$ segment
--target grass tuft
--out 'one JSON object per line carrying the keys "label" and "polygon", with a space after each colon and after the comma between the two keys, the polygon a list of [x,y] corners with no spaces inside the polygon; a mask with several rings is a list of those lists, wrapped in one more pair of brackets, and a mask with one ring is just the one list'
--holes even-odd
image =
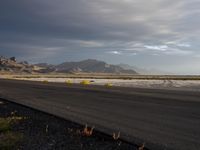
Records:
{"label": "grass tuft", "polygon": [[120,131],[117,133],[113,133],[113,138],[114,140],[118,140],[119,139],[121,134]]}

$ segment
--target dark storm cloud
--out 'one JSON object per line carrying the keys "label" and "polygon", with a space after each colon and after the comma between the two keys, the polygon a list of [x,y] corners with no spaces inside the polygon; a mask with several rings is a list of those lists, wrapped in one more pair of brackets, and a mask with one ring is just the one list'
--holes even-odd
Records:
{"label": "dark storm cloud", "polygon": [[[72,57],[75,59],[83,59],[87,57],[94,57],[101,58],[105,55],[110,55],[115,63],[115,55],[120,55],[123,61],[128,56],[134,56],[149,55],[167,57],[171,55],[176,59],[180,59],[179,55],[192,58],[200,55],[199,49],[200,33],[199,29],[200,23],[200,13],[199,8],[200,4],[199,0],[154,0],[150,1],[142,0],[56,0],[0,0],[0,51],[2,55],[15,55],[21,58],[28,59],[36,61],[40,61],[44,58],[53,58],[55,63],[61,59]],[[149,59],[145,60],[148,65],[154,58],[149,57]]]}
{"label": "dark storm cloud", "polygon": [[[90,2],[67,0],[69,1],[61,0],[55,1],[49,0],[45,0],[41,1],[37,0],[31,1],[20,0],[16,2],[17,1],[8,1],[1,2],[4,4],[0,6],[1,22],[1,26],[0,30],[2,34],[17,34],[29,36],[49,37],[58,38],[81,39],[87,40],[96,39],[104,39],[102,40],[113,39],[111,40],[118,39],[122,40],[129,39],[134,39],[134,37],[139,37],[146,33],[150,32],[148,25],[143,24],[135,22],[134,24],[134,28],[128,24],[124,23],[117,22],[111,18],[104,18],[104,15],[111,16],[112,14],[108,15],[106,14],[102,15],[98,10],[92,10],[96,6],[90,5]],[[113,17],[118,20],[123,19],[116,16]]]}

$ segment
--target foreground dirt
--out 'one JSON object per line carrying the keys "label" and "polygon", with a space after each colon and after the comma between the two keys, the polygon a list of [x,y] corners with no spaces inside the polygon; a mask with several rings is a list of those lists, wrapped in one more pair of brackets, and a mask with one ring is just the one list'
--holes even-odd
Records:
{"label": "foreground dirt", "polygon": [[84,128],[84,126],[68,121],[58,118],[54,116],[19,105],[0,99],[0,118],[4,118],[16,116],[14,117],[21,117],[25,119],[22,119],[12,126],[11,130],[14,132],[17,132],[23,135],[23,139],[11,149],[22,150],[79,150],[134,150],[138,149],[136,146],[121,140],[115,140],[111,137],[107,135],[100,132],[94,130],[92,136],[86,136],[82,133]]}

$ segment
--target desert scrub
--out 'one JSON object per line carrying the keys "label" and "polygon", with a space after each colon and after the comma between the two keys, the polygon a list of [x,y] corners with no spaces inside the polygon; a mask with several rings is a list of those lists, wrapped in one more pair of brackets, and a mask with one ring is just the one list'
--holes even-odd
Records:
{"label": "desert scrub", "polygon": [[16,145],[22,140],[23,136],[21,133],[17,133],[9,131],[8,132],[0,133],[0,149],[5,150],[13,150],[11,149],[16,148]]}
{"label": "desert scrub", "polygon": [[7,118],[0,118],[0,133],[8,131],[11,129],[11,120]]}
{"label": "desert scrub", "polygon": [[18,133],[12,132],[12,125],[18,122],[15,121],[21,120],[21,117],[9,117],[7,118],[0,118],[0,149],[5,150],[12,150],[15,146],[16,148],[16,144],[22,140],[23,136],[21,133]]}
{"label": "desert scrub", "polygon": [[85,85],[89,85],[90,83],[90,81],[88,80],[84,80],[80,82],[80,84]]}

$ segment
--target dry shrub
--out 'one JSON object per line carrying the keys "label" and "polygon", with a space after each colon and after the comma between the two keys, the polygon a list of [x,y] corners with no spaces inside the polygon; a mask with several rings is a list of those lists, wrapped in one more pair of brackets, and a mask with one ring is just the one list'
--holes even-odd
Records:
{"label": "dry shrub", "polygon": [[113,133],[113,138],[114,140],[118,140],[120,137],[120,133],[121,135],[120,131],[117,133]]}
{"label": "dry shrub", "polygon": [[88,136],[88,137],[92,135],[93,134],[94,126],[90,128],[91,127],[86,126],[88,125],[86,124],[82,133],[84,136]]}

